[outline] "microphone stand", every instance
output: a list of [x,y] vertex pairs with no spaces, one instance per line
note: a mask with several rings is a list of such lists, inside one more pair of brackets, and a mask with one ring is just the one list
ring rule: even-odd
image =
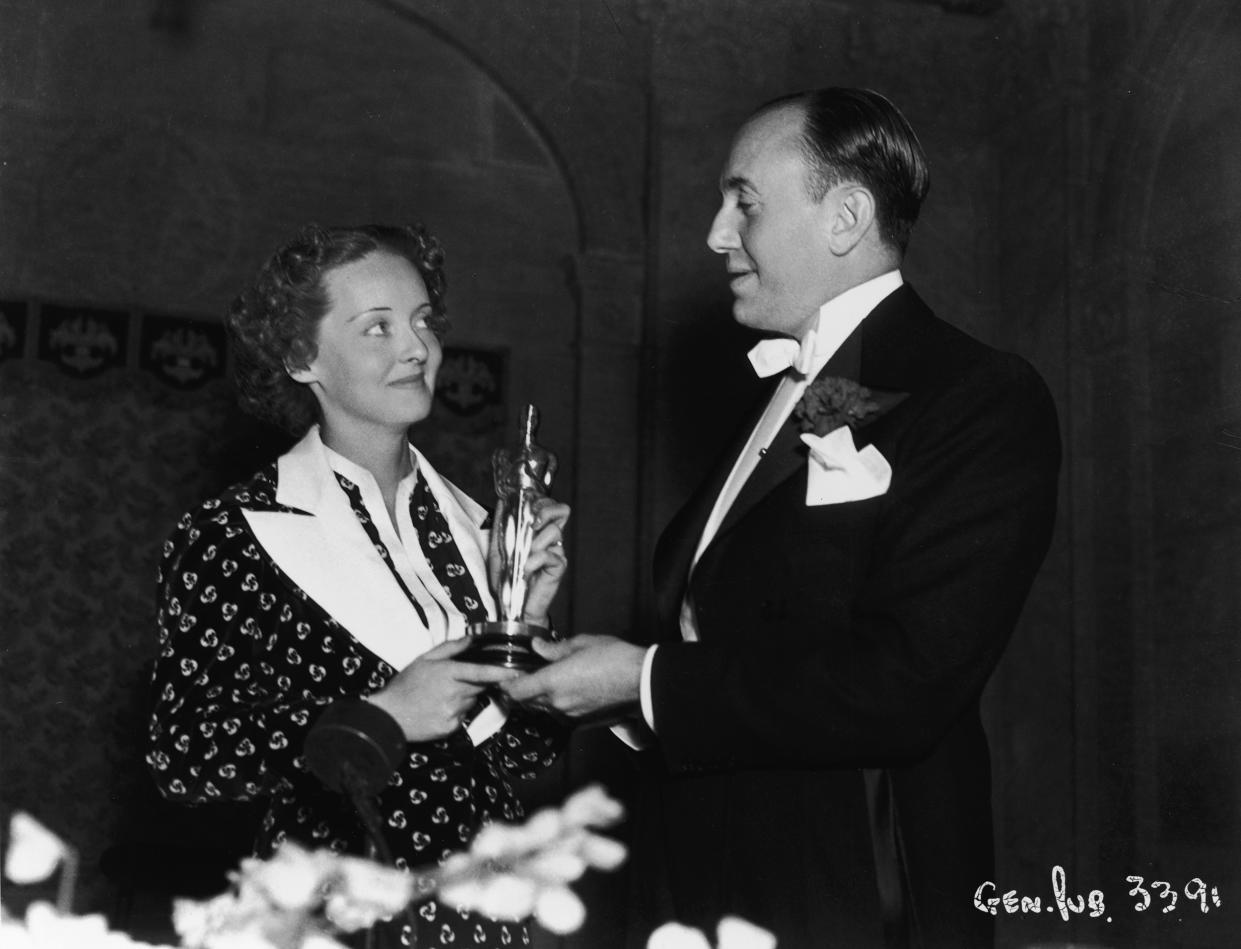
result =
[[[367,834],[366,857],[388,866],[394,865],[392,853],[383,834],[381,817],[368,792],[367,782],[349,759],[341,761],[339,772],[340,786],[348,797]],[[376,949],[376,925],[367,929],[364,938],[363,949]],[[411,927],[411,945],[417,947],[416,921],[408,904],[405,908],[406,918]]]
[[369,795],[367,783],[351,761],[345,760],[340,765],[340,781],[341,787],[349,798],[369,838],[367,843],[368,857],[376,859],[387,865],[394,865],[394,860],[383,833],[380,816]]
[[[372,798],[385,784],[402,759],[405,749],[405,740],[400,728],[386,713],[367,703],[351,700],[341,700],[329,706],[307,735],[305,750],[308,767],[328,787],[344,794],[349,800],[367,836],[366,857],[389,866],[395,866],[395,861],[384,835],[381,816]],[[410,946],[416,949],[418,944],[417,922],[411,904],[407,902],[402,913],[410,929]],[[376,926],[370,926],[364,937],[364,949],[376,949]]]

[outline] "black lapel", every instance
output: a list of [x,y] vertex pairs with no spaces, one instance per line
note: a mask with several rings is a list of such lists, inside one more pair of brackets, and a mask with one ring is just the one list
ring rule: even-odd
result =
[[774,392],[776,381],[772,381],[758,400],[743,425],[739,426],[727,448],[720,454],[706,478],[669,524],[661,536],[654,555],[654,586],[656,610],[662,626],[677,622],[693,556],[720,491],[748,438]]

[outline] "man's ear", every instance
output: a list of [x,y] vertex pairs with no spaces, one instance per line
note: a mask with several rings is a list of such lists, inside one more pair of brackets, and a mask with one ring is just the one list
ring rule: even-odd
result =
[[873,196],[867,189],[855,184],[842,185],[839,194],[835,196],[828,224],[828,240],[831,251],[838,256],[845,256],[860,242],[870,230],[875,221],[875,204]]

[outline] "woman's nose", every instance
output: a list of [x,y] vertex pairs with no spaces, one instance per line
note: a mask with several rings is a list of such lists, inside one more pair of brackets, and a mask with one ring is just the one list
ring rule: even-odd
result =
[[428,345],[417,328],[411,326],[406,329],[402,342],[401,357],[403,361],[425,361],[429,351]]

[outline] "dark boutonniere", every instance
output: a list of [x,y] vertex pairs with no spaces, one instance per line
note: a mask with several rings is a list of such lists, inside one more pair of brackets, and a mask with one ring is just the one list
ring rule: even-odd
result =
[[794,416],[801,432],[822,436],[845,425],[856,428],[880,411],[880,403],[874,400],[871,390],[852,380],[838,377],[825,377],[811,382],[794,410]]

